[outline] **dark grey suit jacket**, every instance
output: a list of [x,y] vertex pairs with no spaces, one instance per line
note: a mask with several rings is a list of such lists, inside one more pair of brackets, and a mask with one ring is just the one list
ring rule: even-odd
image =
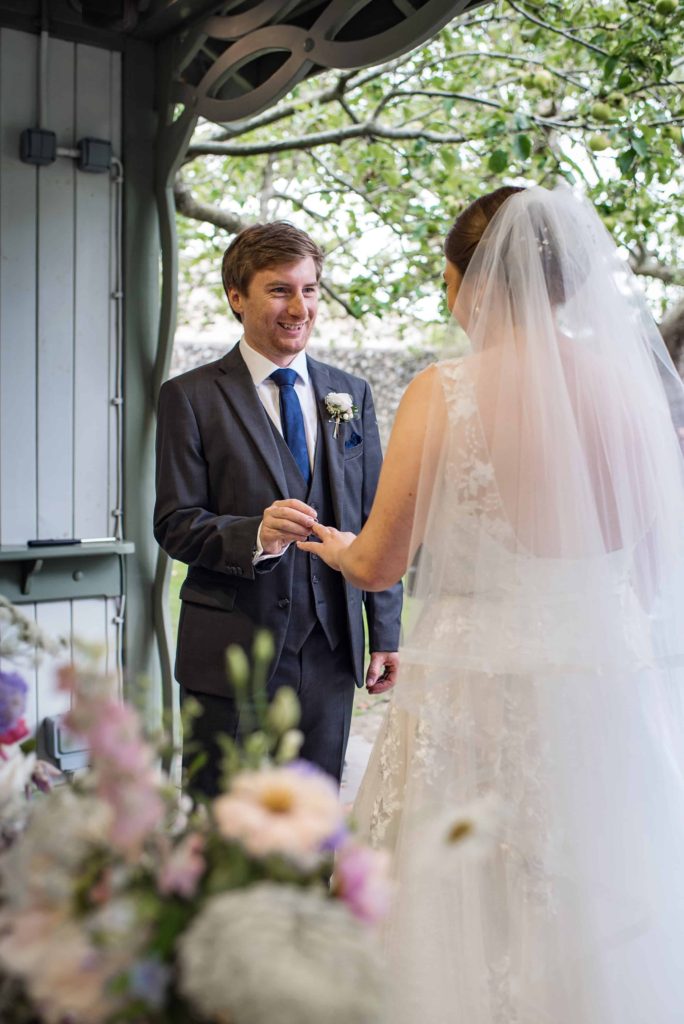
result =
[[[271,631],[276,648],[275,668],[286,634],[290,615],[298,614],[290,601],[295,550],[291,548],[279,558],[252,565],[256,536],[264,511],[273,501],[290,497],[274,432],[237,345],[221,359],[167,381],[160,391],[157,439],[157,496],[154,518],[155,538],[171,557],[189,564],[189,570],[181,591],[182,603],[175,676],[186,688],[202,693],[227,694],[223,651],[232,642],[249,648],[255,627]],[[366,381],[307,357],[311,383],[319,406],[318,444],[325,444],[335,520],[337,529],[358,533],[370,512],[383,459],[370,389]],[[348,634],[356,682],[363,685],[363,645],[362,600],[366,607],[370,651],[396,651],[399,643],[402,589],[400,584],[380,593],[363,594],[346,583],[345,590]],[[323,399],[330,391],[350,393],[359,411],[354,420],[341,424],[336,440]]]

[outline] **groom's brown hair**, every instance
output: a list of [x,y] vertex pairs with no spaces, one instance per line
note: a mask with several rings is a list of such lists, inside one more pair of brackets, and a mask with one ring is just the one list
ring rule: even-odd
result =
[[[276,221],[268,224],[259,224],[248,227],[239,232],[224,252],[222,263],[222,277],[224,289],[228,297],[229,289],[234,288],[242,295],[247,295],[250,283],[255,274],[262,270],[299,261],[311,257],[315,265],[316,279],[320,279],[324,257],[323,252],[308,234],[286,221]],[[242,318],[230,307],[237,319]]]

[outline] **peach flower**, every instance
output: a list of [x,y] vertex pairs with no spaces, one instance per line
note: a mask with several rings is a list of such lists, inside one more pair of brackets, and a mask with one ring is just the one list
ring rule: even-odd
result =
[[256,772],[246,772],[236,776],[228,793],[214,800],[213,811],[218,830],[225,839],[240,841],[251,855],[262,857],[272,854],[281,854],[300,863],[314,863],[324,849],[332,849],[344,833],[343,814],[334,780],[307,765],[306,770],[294,764],[284,767]]

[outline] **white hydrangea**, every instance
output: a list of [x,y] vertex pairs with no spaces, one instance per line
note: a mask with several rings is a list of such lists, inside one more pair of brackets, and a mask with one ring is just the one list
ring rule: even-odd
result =
[[69,904],[73,897],[73,884],[83,859],[93,846],[106,843],[111,820],[111,809],[95,797],[79,797],[68,788],[53,791],[49,799],[35,801],[21,844],[17,844],[4,855],[0,864],[0,880],[5,898],[14,909],[35,906],[46,908],[62,907]]
[[26,796],[26,788],[30,781],[35,765],[35,753],[24,754],[17,746],[7,751],[4,760],[0,760],[0,829],[4,835],[10,836],[24,824],[29,812],[29,806]]
[[211,899],[179,941],[180,991],[203,1014],[211,1019],[229,1019],[232,1024],[346,1024],[373,1024],[379,1015],[381,969],[367,931],[340,902],[327,898],[323,891],[267,882],[263,882],[244,889],[221,894]]

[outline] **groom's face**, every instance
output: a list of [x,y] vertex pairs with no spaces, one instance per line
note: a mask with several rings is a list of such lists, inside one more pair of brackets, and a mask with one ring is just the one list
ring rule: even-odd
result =
[[279,366],[286,367],[307,344],[316,319],[319,288],[314,261],[310,256],[299,261],[257,271],[252,278],[245,295],[234,288],[229,289],[228,296],[232,309],[241,315],[246,343]]

